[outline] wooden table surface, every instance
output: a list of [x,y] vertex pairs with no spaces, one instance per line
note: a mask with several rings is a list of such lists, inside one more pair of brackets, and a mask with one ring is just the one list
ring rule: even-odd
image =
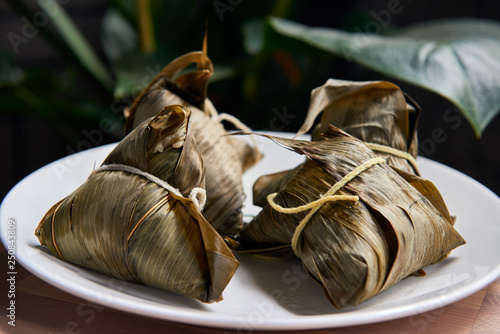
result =
[[[0,269],[2,273],[0,286],[1,300],[0,332],[5,333],[20,333],[24,334],[39,333],[80,333],[205,333],[216,334],[251,333],[247,330],[239,331],[195,326],[143,317],[90,303],[56,288],[39,279],[17,264],[16,287],[16,316],[15,327],[10,326],[6,314],[9,301],[7,275],[7,251],[0,245]],[[396,320],[360,326],[293,332],[314,334],[333,333],[396,333],[400,334],[419,333],[457,334],[462,333],[488,334],[500,332],[500,278],[492,284],[471,296],[442,308],[417,315]],[[259,331],[259,333],[272,333],[265,331]]]

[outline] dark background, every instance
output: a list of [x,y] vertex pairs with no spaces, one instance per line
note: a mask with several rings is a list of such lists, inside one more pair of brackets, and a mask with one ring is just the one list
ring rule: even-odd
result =
[[[437,95],[411,85],[388,78],[337,58],[334,66],[328,67],[312,81],[309,90],[324,83],[330,77],[353,80],[388,80],[396,83],[419,103],[423,110],[418,136],[422,145],[421,155],[442,163],[469,175],[499,195],[500,191],[500,179],[497,175],[500,165],[499,145],[500,141],[500,117],[496,117],[485,130],[481,139],[476,138],[471,127],[463,117],[452,122],[444,120],[443,115],[447,110],[454,110],[453,104]],[[0,166],[0,200],[20,180],[37,169],[76,150],[78,138],[67,139],[54,124],[32,113],[14,113],[3,108],[0,100],[0,155],[2,159]],[[230,89],[237,89],[241,83],[237,79],[223,83],[216,83],[209,90],[209,96],[221,112],[232,113],[256,130],[268,127],[270,117],[269,108],[286,109],[289,114],[298,115],[288,124],[287,131],[294,132],[298,130],[307,109],[308,92],[292,97],[280,104],[266,106],[267,110],[258,110],[266,96],[254,96],[255,105],[250,108],[239,108],[236,100],[240,95],[231,93]],[[391,24],[402,27],[415,23],[434,19],[454,17],[473,17],[500,20],[500,8],[499,3],[485,0],[465,1],[422,1],[400,0],[404,10],[391,18]],[[309,1],[294,12],[290,19],[314,26],[323,26],[353,30],[356,15],[369,15],[370,11],[376,12],[387,8],[388,1],[366,0],[341,3],[332,1]],[[104,60],[100,37],[102,18],[109,4],[102,0],[81,1],[73,0],[63,6]],[[57,74],[62,73],[67,65],[67,60],[39,35],[23,46],[21,51],[15,55],[16,63],[24,69],[42,68]],[[214,31],[224,31],[226,50],[234,48],[241,53],[240,32],[233,29],[235,23],[244,12],[255,9],[259,2],[243,0],[231,13],[227,13],[227,19],[220,23],[212,19],[213,25],[220,25]],[[22,24],[21,15],[4,2],[0,2],[0,51],[13,51],[6,36],[9,31],[19,31]],[[94,91],[91,98],[104,99],[95,89],[95,83],[84,78],[78,84],[82,90]],[[212,58],[215,64],[224,57],[219,49]],[[119,140],[116,136],[109,135],[104,138],[102,144]],[[442,131],[439,141],[433,140],[433,133]],[[213,9],[206,16],[214,18],[216,14]],[[211,9],[210,2],[204,8]],[[229,89],[228,94],[223,91]]]

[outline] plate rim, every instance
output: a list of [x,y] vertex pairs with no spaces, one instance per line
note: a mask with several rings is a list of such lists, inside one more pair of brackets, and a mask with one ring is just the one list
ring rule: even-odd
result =
[[[452,294],[445,298],[441,295],[426,299],[404,306],[397,306],[396,311],[389,309],[380,311],[372,310],[364,313],[365,318],[359,319],[359,315],[355,312],[300,316],[294,318],[282,317],[267,318],[261,324],[248,324],[251,328],[259,330],[276,330],[333,328],[368,324],[398,319],[436,309],[453,303],[474,294],[487,286],[500,277],[500,264],[495,268],[472,284],[465,285],[454,289]],[[138,296],[129,295],[113,294],[113,298],[99,302],[100,304],[110,308],[147,317],[193,325],[231,329],[238,329],[241,324],[239,317],[226,313],[215,313],[208,310],[186,309],[181,309],[175,306],[162,304],[160,308],[153,303],[139,304],[140,308],[132,308],[126,306],[130,298],[141,300]],[[27,270],[45,282],[68,293],[79,297],[85,300],[92,298],[92,291],[89,287],[68,284],[68,280],[56,279],[29,261],[16,255],[16,260]],[[118,143],[111,143],[63,157],[44,166],[29,174],[15,185],[7,194],[0,205],[0,218],[8,218],[5,207],[16,193],[19,188],[44,170],[76,155],[95,154],[96,150],[110,150]],[[418,156],[419,163],[431,164],[431,168],[438,168],[453,173],[455,177],[461,178],[471,183],[500,204],[500,199],[495,193],[479,182],[461,172],[443,164],[424,157]],[[0,236],[5,248],[7,249],[7,242],[4,224],[1,224]],[[292,133],[279,133],[273,132],[273,135],[284,136],[293,136]],[[111,287],[101,287],[106,290]]]

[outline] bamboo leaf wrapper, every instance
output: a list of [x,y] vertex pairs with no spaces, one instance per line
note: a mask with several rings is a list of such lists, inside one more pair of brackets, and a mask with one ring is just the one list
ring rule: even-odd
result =
[[[366,143],[377,155],[386,159],[387,164],[409,173],[420,175],[416,163],[418,148],[417,129],[421,111],[419,106],[397,86],[389,82],[377,81],[358,82],[330,79],[323,85],[312,90],[308,111],[303,124],[297,133],[297,137],[312,129],[312,140],[323,140],[322,133],[328,130],[330,123]],[[267,195],[277,191],[293,174],[294,170],[287,172],[263,176],[255,183],[253,193],[253,201],[255,205],[261,206],[265,205]],[[315,120],[321,115],[319,122],[313,127]]]
[[[257,149],[237,138],[230,136],[221,123],[222,119],[211,102],[206,96],[208,81],[213,72],[212,62],[207,56],[205,43],[203,51],[188,53],[179,57],[166,66],[125,112],[126,120],[126,132],[130,131],[144,120],[153,116],[166,105],[175,104],[187,105],[192,111],[192,119],[191,130],[197,142],[201,156],[205,162],[207,201],[204,213],[207,220],[223,235],[236,235],[243,225],[242,209],[245,196],[242,183],[242,174],[260,159],[261,155]],[[178,75],[189,65],[193,63],[197,65],[196,71]]]
[[204,197],[197,194],[204,194],[205,176],[203,162],[191,132],[190,109],[176,105],[166,107],[156,116],[142,123],[118,144],[105,160],[100,168],[92,173],[85,183],[64,199],[53,206],[42,219],[35,232],[41,244],[47,246],[53,254],[65,260],[126,281],[141,283],[182,294],[209,303],[222,300],[222,292],[232,277],[239,264],[218,233],[214,230],[201,213]]
[[[453,249],[463,244],[464,240],[453,227],[453,221],[438,191],[430,182],[415,175],[398,171],[387,164],[376,164],[368,167],[350,180],[332,195],[351,199],[328,201],[320,205],[297,236],[297,227],[301,225],[311,210],[306,210],[293,213],[284,213],[274,209],[268,202],[262,210],[240,233],[238,250],[270,257],[298,256],[311,277],[321,285],[332,304],[339,308],[349,303],[356,305],[393,285],[402,279],[439,260]],[[318,200],[357,167],[375,159],[381,159],[362,142],[337,128],[331,126],[324,134],[324,140],[312,142],[270,137],[275,142],[306,157],[306,161],[294,170],[293,174],[271,201],[284,208],[297,208]],[[292,247],[294,238],[298,238],[296,246]],[[359,199],[352,200],[353,195]]]

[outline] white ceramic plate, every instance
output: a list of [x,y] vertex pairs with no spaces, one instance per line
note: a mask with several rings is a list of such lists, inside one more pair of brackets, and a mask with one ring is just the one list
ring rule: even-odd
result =
[[[423,158],[419,158],[419,166],[424,177],[433,181],[440,190],[448,205],[451,213],[458,216],[456,227],[468,243],[453,251],[451,256],[441,263],[426,268],[427,276],[408,278],[360,305],[337,310],[329,304],[320,287],[306,275],[298,261],[267,262],[247,256],[238,256],[241,264],[232,280],[224,292],[224,299],[221,303],[207,305],[185,297],[145,286],[127,283],[58,260],[44,248],[40,247],[34,231],[40,219],[54,203],[70,193],[85,180],[92,169],[100,164],[115,145],[107,145],[69,156],[48,165],[30,175],[13,188],[3,201],[0,213],[2,242],[6,245],[8,223],[13,220],[16,226],[16,257],[20,263],[38,277],[65,291],[91,301],[113,308],[146,316],[198,325],[237,329],[246,332],[256,329],[293,330],[358,325],[388,320],[416,314],[438,308],[466,297],[488,285],[500,275],[500,199],[485,187],[453,169]],[[245,175],[244,182],[248,196],[245,213],[254,216],[260,209],[251,205],[251,185],[261,175],[284,170],[297,165],[303,158],[278,146],[265,138],[257,138],[266,157]]]

